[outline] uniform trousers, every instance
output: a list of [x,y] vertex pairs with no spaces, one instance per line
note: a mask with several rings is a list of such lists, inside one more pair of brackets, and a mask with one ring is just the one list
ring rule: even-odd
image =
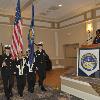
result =
[[43,86],[43,82],[46,77],[46,70],[44,65],[46,64],[43,63],[41,64],[39,64],[37,68],[38,68],[37,72],[39,77],[38,83],[39,81],[39,86]]
[[18,93],[22,98],[23,94],[23,93],[26,82],[26,77],[24,75],[20,75],[16,77],[17,81],[17,85]]
[[12,93],[13,81],[13,76],[11,75],[9,76],[2,76],[3,83],[5,95],[8,99]]
[[28,91],[32,93],[34,92],[34,88],[36,80],[36,76],[35,72],[29,72],[27,75],[27,79],[28,87]]

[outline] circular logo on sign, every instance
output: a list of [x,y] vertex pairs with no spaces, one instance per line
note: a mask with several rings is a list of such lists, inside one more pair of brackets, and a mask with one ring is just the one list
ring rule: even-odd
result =
[[97,60],[96,56],[91,53],[86,53],[88,54],[84,54],[81,59],[81,65],[85,70],[90,71],[95,69],[97,65]]

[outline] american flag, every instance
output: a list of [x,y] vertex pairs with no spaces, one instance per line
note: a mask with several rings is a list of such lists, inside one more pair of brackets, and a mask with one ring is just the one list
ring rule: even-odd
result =
[[18,0],[17,3],[16,11],[15,16],[14,26],[13,31],[12,38],[11,49],[12,57],[15,58],[16,58],[17,54],[22,51],[23,51],[23,47],[22,34],[22,29],[21,25],[22,27],[21,17],[20,4],[20,0]]
[[30,65],[32,65],[34,57],[34,5],[32,3],[32,18],[30,27],[28,35],[28,47],[30,51],[29,54],[29,61]]

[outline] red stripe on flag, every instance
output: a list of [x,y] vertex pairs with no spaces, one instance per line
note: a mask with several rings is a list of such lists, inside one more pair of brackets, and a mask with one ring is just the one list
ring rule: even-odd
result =
[[12,44],[11,46],[11,50],[12,58],[15,59],[17,55],[16,54],[13,49]]
[[14,51],[15,49],[16,55],[18,54],[17,45],[16,47],[17,43],[16,45],[14,38],[12,41],[13,43],[12,44]]
[[16,50],[17,50],[17,44],[15,43],[14,36],[12,36],[12,41],[15,46]]
[[18,44],[19,41],[18,34],[17,35],[15,27],[14,25],[14,29],[13,36],[14,34]]
[[15,25],[17,26],[18,31],[22,38],[22,33],[20,32],[22,32],[20,28],[20,25],[19,24]]
[[18,0],[16,9],[15,18],[13,31],[12,38],[12,42],[11,46],[12,44],[11,48],[11,52],[13,57],[16,58],[16,57],[18,53],[19,52],[23,50],[23,46],[22,35],[22,30],[21,25],[22,25],[21,21],[21,17],[20,4],[20,0]]

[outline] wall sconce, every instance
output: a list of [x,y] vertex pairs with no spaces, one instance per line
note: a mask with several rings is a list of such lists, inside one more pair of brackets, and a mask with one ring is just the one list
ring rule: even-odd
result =
[[87,22],[86,25],[86,30],[89,34],[90,33],[93,31],[93,26],[92,22]]
[[93,38],[92,39],[93,35],[93,25],[92,21],[88,21],[87,23],[86,21],[86,29],[87,35],[88,41],[87,39],[87,44],[92,44]]

